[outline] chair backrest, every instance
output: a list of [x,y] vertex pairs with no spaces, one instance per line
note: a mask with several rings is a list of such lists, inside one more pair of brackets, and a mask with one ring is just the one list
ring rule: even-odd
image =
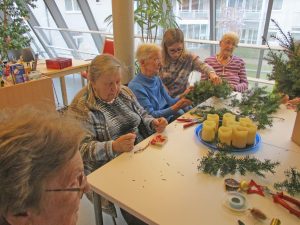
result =
[[113,39],[105,39],[103,49],[103,51],[101,52],[109,54],[114,55],[114,44]]

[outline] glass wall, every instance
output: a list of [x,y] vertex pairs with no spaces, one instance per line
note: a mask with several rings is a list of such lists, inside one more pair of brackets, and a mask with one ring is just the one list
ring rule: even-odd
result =
[[[177,0],[173,0],[173,8],[175,16],[177,16],[177,23],[184,33],[186,41],[186,46],[188,50],[197,54],[204,60],[207,57],[218,52],[218,44],[213,52],[210,44],[200,44],[199,41],[204,40],[214,40],[218,41],[225,32],[234,31],[240,35],[240,45],[235,51],[236,55],[243,58],[246,62],[248,76],[255,77],[267,78],[267,74],[271,67],[267,65],[264,59],[268,51],[255,48],[243,47],[246,45],[254,46],[263,44],[262,37],[265,33],[270,46],[274,46],[279,45],[277,41],[271,38],[271,36],[280,34],[276,28],[275,24],[266,19],[268,8],[271,13],[270,19],[274,19],[282,28],[284,32],[290,31],[292,36],[296,39],[300,39],[300,27],[297,22],[300,18],[300,1],[286,0],[274,0],[271,9],[268,0],[216,0],[215,8],[210,5],[212,1],[206,0],[181,0],[181,5]],[[63,22],[69,31],[61,30],[57,29],[62,26],[57,24],[57,18],[53,19],[52,14],[47,7],[43,0],[37,0],[37,7],[32,10],[40,25],[35,29],[42,30],[45,34],[43,40],[46,46],[57,55],[62,56],[78,57],[83,59],[92,58],[102,50],[92,37],[85,17],[86,12],[82,12],[77,0],[55,0],[54,3],[57,7],[62,18]],[[104,34],[113,33],[112,25],[103,21],[112,14],[111,0],[86,0],[89,7],[98,31]],[[213,15],[210,14],[212,8],[216,16],[215,24],[213,24]],[[215,38],[211,37],[210,27],[213,27],[215,34]],[[67,41],[64,32],[67,32],[71,40]],[[158,32],[158,37],[164,33],[161,28]],[[138,26],[135,26],[136,35],[139,34]],[[43,49],[37,43],[35,48]],[[139,1],[134,0],[135,8]],[[269,27],[265,26],[266,22],[269,22]],[[262,62],[260,67],[257,66]]]

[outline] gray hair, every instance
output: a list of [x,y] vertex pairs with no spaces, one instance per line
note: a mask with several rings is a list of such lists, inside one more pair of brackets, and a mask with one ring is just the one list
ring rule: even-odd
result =
[[9,211],[16,215],[23,213],[29,208],[40,210],[41,201],[45,187],[44,186],[47,179],[52,176],[56,175],[57,171],[67,164],[73,157],[79,149],[79,144],[83,137],[84,131],[78,123],[72,119],[65,116],[63,117],[56,112],[43,111],[30,107],[23,107],[18,109],[9,109],[0,111],[0,194],[0,217],[5,217]]
[[136,53],[136,58],[140,63],[142,59],[143,60],[144,60],[150,57],[152,54],[157,53],[161,53],[161,47],[156,44],[147,43],[143,43],[138,46]]
[[97,56],[92,60],[89,71],[88,78],[93,83],[97,81],[99,77],[103,74],[112,74],[118,72],[125,73],[125,68],[123,64],[115,57],[109,54],[102,54]]
[[234,41],[235,45],[237,46],[239,42],[239,37],[237,33],[233,32],[228,32],[224,34],[223,35],[220,41],[222,41],[228,39],[232,41]]

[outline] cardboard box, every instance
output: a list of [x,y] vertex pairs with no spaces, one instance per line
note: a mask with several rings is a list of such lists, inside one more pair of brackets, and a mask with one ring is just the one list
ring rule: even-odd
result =
[[296,144],[300,146],[300,112],[298,112],[296,118],[293,131],[292,135],[292,139]]
[[64,69],[64,68],[72,66],[72,59],[70,58],[57,57],[59,58],[47,59],[46,61],[46,65],[47,69]]

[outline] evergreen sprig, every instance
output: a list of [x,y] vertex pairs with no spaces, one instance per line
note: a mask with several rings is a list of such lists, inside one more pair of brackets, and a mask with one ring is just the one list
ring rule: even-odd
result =
[[211,106],[198,106],[198,107],[191,111],[190,114],[192,115],[196,115],[196,116],[204,118],[204,121],[207,117],[207,114],[218,114],[221,119],[225,113],[229,113],[237,115],[235,113],[230,110],[226,108],[223,108],[217,109]]
[[274,93],[269,93],[266,91],[266,87],[257,87],[243,93],[241,100],[235,99],[231,100],[231,107],[238,107],[240,111],[240,116],[247,116],[249,117],[258,124],[258,129],[264,129],[268,126],[272,126],[273,118],[271,114],[277,111],[281,103],[281,95]]
[[278,190],[284,190],[286,191],[293,196],[300,193],[300,170],[299,172],[296,168],[292,168],[290,169],[285,171],[286,180],[282,181],[284,182],[279,182],[274,184],[274,188]]
[[265,58],[269,64],[273,66],[271,73],[268,74],[268,79],[276,81],[275,86],[275,90],[282,93],[289,95],[291,100],[296,97],[300,97],[300,44],[295,42],[294,38],[291,36],[290,32],[284,33],[277,22],[274,20],[272,20],[280,34],[280,36],[271,35],[271,38],[276,39],[281,47],[283,47],[283,52],[276,52],[271,49],[267,41],[265,40],[269,49],[269,52],[266,58]]
[[264,173],[269,172],[273,174],[275,173],[274,168],[279,165],[279,162],[272,162],[269,160],[260,161],[259,159],[248,156],[242,158],[238,158],[234,155],[230,154],[226,152],[209,152],[208,155],[203,157],[200,161],[198,166],[198,170],[211,175],[215,175],[215,176],[219,174],[223,177],[229,174],[233,175],[237,172],[244,176],[247,172],[254,173],[259,176],[265,177]]
[[187,96],[186,94],[186,98],[191,100],[193,103],[193,105],[197,105],[205,101],[209,98],[213,96],[221,98],[227,98],[232,92],[232,90],[230,86],[226,80],[223,80],[221,84],[217,85],[215,85],[209,80],[202,80],[204,81],[196,82],[194,85],[194,89]]

